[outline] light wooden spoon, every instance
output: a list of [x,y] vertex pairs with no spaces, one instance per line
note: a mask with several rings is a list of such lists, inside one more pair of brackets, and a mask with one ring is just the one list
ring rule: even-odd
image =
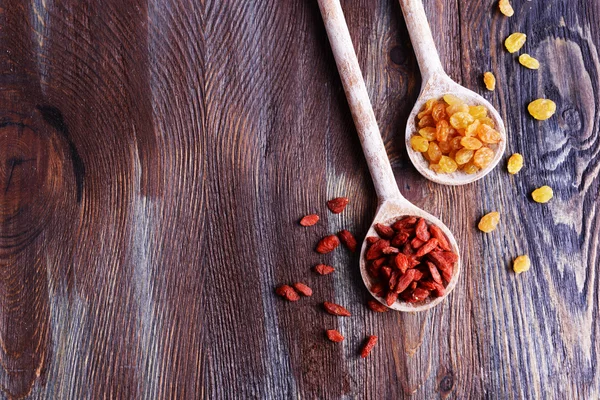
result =
[[[440,220],[409,202],[400,193],[383,143],[358,62],[340,4],[338,0],[319,0],[319,5],[337,66],[365,156],[372,177],[379,201],[377,213],[367,235],[376,235],[373,225],[377,223],[390,224],[404,216],[414,216],[421,217],[441,228],[447,237],[455,253],[459,255],[459,250],[455,239],[451,232]],[[397,301],[390,308],[400,311],[422,311],[430,308],[441,302],[455,288],[461,268],[461,262],[460,257],[454,267],[453,276],[446,289],[445,295],[422,303],[414,304]],[[373,282],[367,271],[365,259],[366,241],[362,246],[360,261],[360,267],[362,278],[369,291]],[[385,305],[385,299],[378,297],[371,292],[376,299]]]
[[[417,170],[426,178],[437,183],[447,185],[463,185],[479,180],[489,173],[498,163],[504,154],[506,143],[506,131],[502,118],[494,107],[480,95],[456,83],[445,73],[438,54],[421,0],[399,0],[411,40],[418,62],[422,77],[422,85],[420,94],[408,119],[406,130],[406,147],[410,158]],[[486,107],[495,124],[495,129],[502,135],[502,140],[496,146],[493,161],[485,168],[474,174],[469,174],[459,171],[452,174],[438,174],[429,168],[429,162],[425,160],[421,153],[414,151],[410,143],[410,138],[419,130],[415,127],[417,115],[422,109],[427,100],[440,98],[446,94],[452,94],[460,98],[469,105],[482,105]]]

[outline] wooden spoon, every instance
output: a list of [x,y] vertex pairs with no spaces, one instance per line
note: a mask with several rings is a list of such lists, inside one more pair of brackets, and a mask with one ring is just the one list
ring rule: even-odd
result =
[[[408,119],[406,130],[406,147],[410,158],[417,170],[426,178],[437,183],[447,185],[461,185],[470,183],[480,179],[486,175],[498,164],[504,153],[506,145],[506,130],[502,119],[496,109],[480,95],[456,83],[445,73],[438,54],[421,0],[399,0],[422,75],[422,85],[420,94]],[[489,115],[495,123],[495,129],[501,134],[502,140],[496,146],[493,161],[485,168],[474,174],[469,174],[459,171],[452,174],[439,174],[429,169],[429,162],[418,152],[414,151],[410,143],[410,139],[418,130],[415,126],[418,113],[422,110],[424,104],[427,100],[440,98],[446,94],[451,94],[460,98],[469,105],[483,105],[488,109]]]
[[[455,253],[459,255],[459,250],[455,239],[451,232],[440,220],[409,202],[401,194],[396,183],[379,130],[349,33],[340,4],[338,0],[319,0],[319,5],[337,66],[365,156],[372,177],[379,201],[377,213],[367,235],[376,235],[373,225],[377,223],[390,224],[404,216],[415,216],[425,218],[428,222],[436,225],[441,228],[446,235]],[[390,308],[400,311],[422,311],[430,308],[441,302],[455,288],[461,268],[460,258],[455,265],[452,278],[448,285],[444,296],[428,300],[422,303],[414,304],[397,301]],[[365,262],[366,242],[362,246],[360,261],[360,269],[363,280],[370,292],[372,280],[367,271]],[[384,299],[370,293],[382,303],[386,304]]]

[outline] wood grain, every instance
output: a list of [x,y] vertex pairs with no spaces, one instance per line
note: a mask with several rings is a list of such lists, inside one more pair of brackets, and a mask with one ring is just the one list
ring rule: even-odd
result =
[[[322,236],[346,228],[362,237],[375,213],[376,199],[316,2],[155,0],[99,1],[7,0],[0,2],[0,388],[3,398],[62,399],[131,398],[148,399],[211,398],[391,398],[588,399],[600,397],[599,347],[600,125],[600,3],[585,0],[513,1],[515,16],[509,19],[497,13],[495,1],[424,0],[443,64],[452,78],[485,96],[503,113],[509,137],[507,154],[521,152],[527,167],[514,178],[499,167],[480,182],[455,189],[424,181],[411,165],[404,148],[404,123],[420,88],[420,76],[397,1],[346,0],[342,2],[368,90],[400,190],[411,201],[444,220],[454,232],[463,250],[464,271],[450,299],[431,311],[419,314],[373,313],[364,306],[368,296],[360,278],[357,256],[342,250],[321,257],[312,250]],[[524,51],[541,60],[540,71],[525,70],[502,46],[503,39],[514,30],[529,35]],[[298,281],[308,283],[316,294],[291,305],[274,296],[275,285]],[[557,115],[540,123],[527,116],[526,103],[544,95],[557,101]],[[477,218],[493,209],[503,214],[498,230],[487,236],[476,231]],[[526,252],[532,257],[533,269],[517,277],[509,270],[512,258]],[[546,183],[555,189],[555,198],[547,205],[534,204],[528,193]],[[327,299],[346,306],[354,315],[344,319],[325,314],[319,304]],[[341,194],[352,199],[344,214],[329,214],[324,202]],[[359,346],[370,333],[381,339],[368,360],[358,358]],[[480,74],[492,69],[499,83],[494,93],[485,91]],[[337,272],[323,278],[309,270],[320,261],[333,264]],[[298,218],[316,211],[322,220],[311,229],[298,226]],[[324,329],[338,329],[347,339],[339,345],[326,341]]]

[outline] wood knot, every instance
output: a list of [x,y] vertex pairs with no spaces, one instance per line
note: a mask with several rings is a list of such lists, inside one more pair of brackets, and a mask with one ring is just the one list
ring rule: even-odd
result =
[[571,107],[567,107],[562,113],[562,117],[563,121],[564,129],[570,131],[580,131],[582,128],[582,119],[581,114],[577,108]]
[[402,65],[406,63],[407,57],[407,53],[403,46],[397,45],[390,50],[389,55],[390,59],[394,64],[398,65]]
[[439,386],[440,392],[449,392],[453,389],[454,379],[453,374],[451,373],[447,373],[441,380]]
[[[48,112],[40,108],[27,112],[0,111],[0,187],[0,259],[21,250],[35,239],[47,224],[57,205],[66,201],[72,194],[65,196],[69,189],[75,187],[79,190],[79,185],[73,183],[73,176],[70,172],[71,159],[73,161],[72,145],[56,125],[48,122]],[[81,162],[76,153],[77,162]],[[76,172],[74,181],[78,181]]]

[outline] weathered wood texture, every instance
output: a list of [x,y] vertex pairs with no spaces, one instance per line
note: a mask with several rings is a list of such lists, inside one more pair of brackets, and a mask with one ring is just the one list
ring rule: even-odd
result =
[[[311,251],[319,237],[345,227],[362,236],[375,212],[376,200],[315,1],[222,1],[164,0],[112,1],[2,0],[0,8],[0,387],[5,398],[91,399],[106,398],[407,398],[527,398],[588,399],[600,397],[599,283],[600,59],[600,2],[587,0],[513,1],[516,13],[510,20],[495,12],[495,1],[424,0],[443,63],[454,79],[483,94],[503,112],[509,135],[508,154],[518,151],[525,155],[526,168],[513,178],[499,168],[479,183],[453,189],[428,183],[415,172],[403,148],[405,119],[419,91],[420,79],[398,3],[393,0],[344,0],[343,5],[371,98],[400,188],[410,200],[443,219],[455,233],[464,253],[464,274],[448,302],[420,315],[374,314],[363,307],[368,295],[360,280],[357,257],[341,251],[322,257]],[[540,71],[525,70],[502,48],[502,40],[513,30],[529,34],[524,50],[541,60]],[[272,292],[277,283],[303,281],[314,287],[315,295],[292,305],[276,298]],[[542,124],[527,116],[526,103],[544,95],[558,103],[557,116]],[[475,230],[477,218],[492,209],[502,212],[502,223],[497,231],[486,236]],[[326,315],[317,304],[328,299],[349,307],[354,316],[345,320]],[[533,203],[527,193],[544,183],[555,188],[555,199],[546,206]],[[532,270],[518,277],[509,271],[510,260],[523,252],[532,256]],[[347,195],[352,203],[341,216],[327,213],[324,201],[338,195]],[[378,335],[381,341],[367,361],[357,357],[358,347],[368,333]],[[494,70],[499,81],[496,93],[485,92],[479,78],[485,70]],[[323,220],[310,230],[298,227],[297,218],[308,212],[319,212]],[[308,269],[319,261],[336,265],[334,275],[318,278]],[[324,328],[338,328],[347,338],[341,345],[326,342]]]

